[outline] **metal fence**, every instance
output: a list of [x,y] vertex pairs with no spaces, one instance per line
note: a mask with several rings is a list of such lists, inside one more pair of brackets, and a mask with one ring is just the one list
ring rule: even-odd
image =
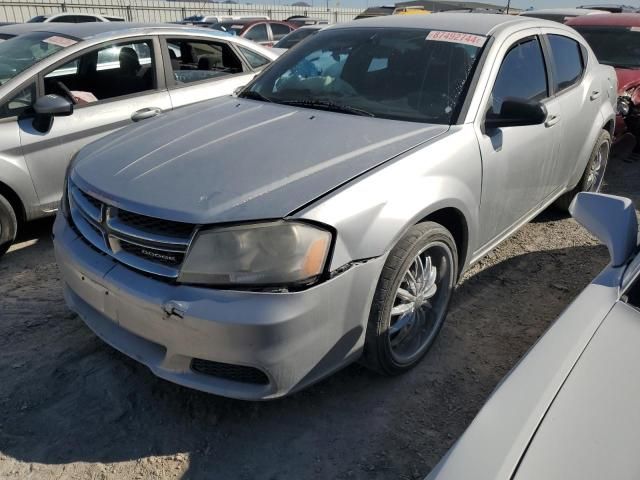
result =
[[190,2],[154,0],[42,0],[0,0],[0,22],[23,22],[35,16],[62,12],[95,13],[119,16],[134,22],[168,22],[181,20],[188,16],[204,14],[211,15],[268,15],[271,19],[282,20],[292,15],[304,15],[325,19],[332,23],[344,22],[351,20],[360,13],[360,9],[313,7],[304,7],[277,5],[247,4],[233,4],[202,2]]

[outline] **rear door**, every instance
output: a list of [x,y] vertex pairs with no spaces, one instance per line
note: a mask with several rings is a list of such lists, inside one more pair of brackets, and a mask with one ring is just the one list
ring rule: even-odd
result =
[[32,119],[24,118],[19,121],[20,138],[25,158],[34,182],[41,204],[55,206],[60,199],[64,174],[70,157],[86,144],[122,127],[151,117],[172,107],[164,81],[164,75],[159,75],[158,68],[160,61],[158,39],[137,37],[110,42],[87,49],[78,55],[55,65],[42,72],[39,77],[39,93],[68,96],[69,90],[78,102],[71,116],[55,118],[50,132],[42,133],[34,129]]
[[587,71],[587,52],[578,41],[562,34],[546,34],[545,38],[549,57],[549,62],[552,67],[552,80],[553,98],[559,102],[559,108],[563,116],[561,128],[562,140],[556,166],[555,184],[559,187],[565,187],[578,168],[581,172],[585,167],[594,146],[587,141],[587,136],[592,130],[594,120],[602,122],[599,113],[601,103],[608,93],[604,91],[597,77]]
[[165,62],[165,72],[172,105],[175,108],[196,102],[232,94],[235,89],[248,83],[256,74],[239,53],[233,44],[222,39],[168,35],[160,38]]

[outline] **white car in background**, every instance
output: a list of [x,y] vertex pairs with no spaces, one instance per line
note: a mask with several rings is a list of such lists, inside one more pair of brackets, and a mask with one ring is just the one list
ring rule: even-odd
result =
[[609,248],[611,262],[576,299],[499,386],[466,431],[426,480],[602,480],[606,479],[627,480],[638,479],[640,472],[638,449],[640,442],[640,324],[640,257],[636,211],[631,201],[625,198],[581,192],[570,208],[574,217]]
[[93,14],[76,12],[66,12],[62,13],[45,15],[39,15],[34,17],[27,21],[27,23],[48,23],[52,22],[59,23],[76,23],[99,22],[124,22],[125,18],[117,16]]

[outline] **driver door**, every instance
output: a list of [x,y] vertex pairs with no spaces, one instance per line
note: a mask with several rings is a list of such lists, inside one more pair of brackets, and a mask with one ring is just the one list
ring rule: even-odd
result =
[[[480,212],[481,241],[483,245],[492,244],[523,222],[532,212],[557,190],[556,184],[558,148],[560,141],[560,108],[558,99],[549,98],[549,84],[547,68],[540,39],[537,34],[524,33],[517,39],[512,40],[504,46],[499,67],[490,85],[491,92],[484,109],[476,124],[476,132],[480,146],[483,166],[482,193]],[[543,102],[548,112],[546,123],[538,125],[507,127],[490,130],[483,126],[487,111],[499,114],[503,101],[509,98],[516,98],[520,100]]]
[[56,94],[69,97],[69,91],[78,101],[71,116],[55,118],[51,129],[44,133],[34,129],[32,117],[19,119],[19,133],[23,152],[42,206],[46,209],[56,209],[61,196],[64,177],[68,163],[73,154],[89,143],[113,131],[171,108],[171,102],[162,77],[158,75],[158,42],[151,38],[137,38],[108,43],[84,52],[74,59],[67,60],[42,73],[39,80],[43,94]]

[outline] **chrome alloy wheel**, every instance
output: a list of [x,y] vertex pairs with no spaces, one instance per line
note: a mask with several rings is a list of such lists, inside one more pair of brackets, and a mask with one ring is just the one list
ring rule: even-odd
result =
[[602,183],[608,160],[610,150],[610,146],[608,142],[604,142],[600,147],[594,160],[589,167],[587,178],[585,191],[592,192],[598,192]]
[[453,261],[450,251],[444,243],[434,242],[421,250],[415,257],[403,275],[396,292],[393,306],[390,313],[388,340],[392,356],[400,364],[410,363],[430,346],[445,317],[451,290],[453,271],[452,267]]

